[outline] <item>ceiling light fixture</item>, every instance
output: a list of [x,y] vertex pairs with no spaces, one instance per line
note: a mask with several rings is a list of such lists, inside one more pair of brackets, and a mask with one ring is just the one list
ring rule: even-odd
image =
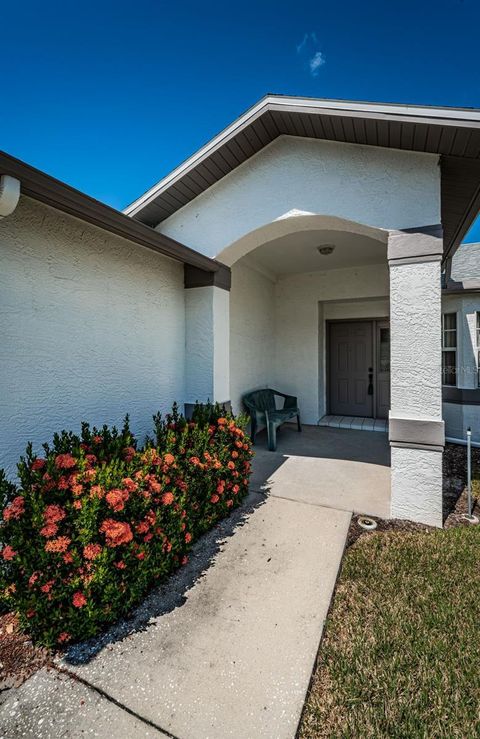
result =
[[335,248],[335,245],[331,244],[325,244],[325,245],[317,247],[318,252],[323,255],[331,255]]

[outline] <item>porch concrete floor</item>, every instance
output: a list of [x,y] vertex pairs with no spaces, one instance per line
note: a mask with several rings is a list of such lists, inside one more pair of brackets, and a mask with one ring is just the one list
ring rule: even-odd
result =
[[297,432],[296,425],[286,424],[277,431],[277,452],[268,452],[265,431],[257,435],[251,489],[287,499],[386,518],[390,516],[390,450],[386,434],[326,427],[304,426],[301,433]]

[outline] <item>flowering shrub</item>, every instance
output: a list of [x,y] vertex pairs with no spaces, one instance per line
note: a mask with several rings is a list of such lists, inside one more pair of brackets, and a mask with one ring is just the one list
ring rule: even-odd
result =
[[22,627],[38,642],[49,646],[94,636],[104,624],[114,621],[139,601],[153,584],[187,561],[187,553],[194,540],[237,506],[247,493],[250,470],[251,445],[242,428],[242,422],[219,414],[219,408],[197,407],[192,421],[186,421],[175,409],[163,420],[160,415],[154,416],[154,436],[140,449],[130,431],[127,418],[121,432],[104,426],[100,431],[83,423],[81,437],[65,432],[54,436],[52,446],[44,445],[43,457],[34,456],[30,445],[18,466],[20,487],[11,484],[0,470],[0,501],[3,519],[0,529],[0,587],[8,607],[18,614]]

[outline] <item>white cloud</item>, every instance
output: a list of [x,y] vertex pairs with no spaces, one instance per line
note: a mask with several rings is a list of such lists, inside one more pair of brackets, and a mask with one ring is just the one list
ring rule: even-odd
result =
[[322,52],[318,50],[311,58],[309,62],[310,71],[312,76],[316,77],[318,75],[320,67],[324,65],[326,60]]
[[319,43],[316,33],[313,31],[311,32],[306,32],[300,43],[296,45],[297,54],[301,55],[305,59],[305,63],[311,74],[314,77],[318,76],[320,68],[327,62],[324,53],[318,49]]
[[298,53],[300,54],[302,52],[306,45],[309,37],[309,34],[305,33],[305,34],[302,41],[296,46],[297,52]]

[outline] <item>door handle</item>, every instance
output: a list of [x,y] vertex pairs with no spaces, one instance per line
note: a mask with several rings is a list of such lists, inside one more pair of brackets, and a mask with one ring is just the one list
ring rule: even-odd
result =
[[368,371],[368,389],[367,391],[368,395],[373,395],[373,368],[369,366]]

